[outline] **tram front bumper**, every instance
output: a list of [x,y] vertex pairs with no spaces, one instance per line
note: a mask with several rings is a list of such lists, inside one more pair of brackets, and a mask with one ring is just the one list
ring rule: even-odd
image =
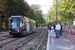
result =
[[22,34],[18,32],[9,32],[10,35],[14,35],[18,36]]

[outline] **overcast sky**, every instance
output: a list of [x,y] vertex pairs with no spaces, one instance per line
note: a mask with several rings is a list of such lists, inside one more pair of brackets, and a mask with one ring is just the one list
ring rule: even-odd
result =
[[[53,3],[53,0],[24,0],[27,1],[29,5],[33,4],[37,4],[42,5],[44,6],[41,6],[42,11],[43,9],[43,14],[47,14],[48,10],[49,10]],[[46,6],[45,7],[45,5],[46,5]]]

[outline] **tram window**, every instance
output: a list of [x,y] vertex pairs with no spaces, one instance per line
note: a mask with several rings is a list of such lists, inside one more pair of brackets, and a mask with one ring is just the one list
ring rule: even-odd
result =
[[10,23],[10,28],[14,28],[12,29],[17,28],[18,30],[19,26],[19,22],[21,21],[14,19],[12,20],[11,18]]

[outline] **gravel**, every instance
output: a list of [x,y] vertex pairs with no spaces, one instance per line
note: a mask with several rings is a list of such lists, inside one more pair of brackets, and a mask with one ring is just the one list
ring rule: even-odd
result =
[[[33,39],[22,47],[21,47],[17,50],[36,50],[43,37],[45,33],[46,29],[45,28],[41,28],[41,32],[37,37]],[[46,39],[45,37],[44,41],[42,45],[45,45],[41,47],[44,49],[46,49],[47,41],[47,33],[46,35]]]
[[[39,28],[41,27],[37,28],[38,30],[37,31],[38,33],[40,29],[41,33],[39,33],[39,35],[34,38],[29,42],[22,47],[21,47],[17,50],[30,50],[28,49],[32,50],[36,50],[37,47],[42,39],[44,34],[46,30],[46,28]],[[20,44],[21,42],[27,38],[33,34],[27,36],[26,37],[22,37],[22,39],[20,36],[20,39],[7,44],[8,45],[4,45],[1,49],[0,47],[0,50],[12,50],[8,48],[13,48]],[[43,45],[42,48],[45,49],[46,48],[47,40],[47,34],[46,37],[44,40],[46,42],[43,42],[44,47]],[[7,42],[5,41],[6,42],[1,42],[0,44]],[[9,41],[8,39],[7,41]],[[8,33],[7,32],[7,34],[8,34]],[[12,39],[12,38],[11,37],[11,39]],[[14,37],[14,39],[15,39],[15,38]]]

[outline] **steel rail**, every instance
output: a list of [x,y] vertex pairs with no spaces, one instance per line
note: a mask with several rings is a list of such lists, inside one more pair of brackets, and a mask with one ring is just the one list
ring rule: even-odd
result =
[[4,37],[9,35],[3,35],[1,36],[0,37]]
[[[14,36],[10,36],[6,35],[1,37],[0,36],[0,41],[8,39],[11,37],[12,37]],[[3,39],[1,39],[2,37],[6,37]]]
[[19,45],[12,50],[17,50],[18,48],[22,46],[28,42],[40,33],[41,32],[38,33],[29,39]]
[[17,38],[17,39],[12,40],[3,44],[0,44],[0,47],[2,47],[2,46],[12,42],[17,40],[21,38]]
[[38,47],[37,46],[37,50],[39,50],[40,47],[44,39],[47,32],[48,31],[46,31]]
[[9,36],[8,38],[2,39],[0,39],[0,41],[5,40],[10,38]]

